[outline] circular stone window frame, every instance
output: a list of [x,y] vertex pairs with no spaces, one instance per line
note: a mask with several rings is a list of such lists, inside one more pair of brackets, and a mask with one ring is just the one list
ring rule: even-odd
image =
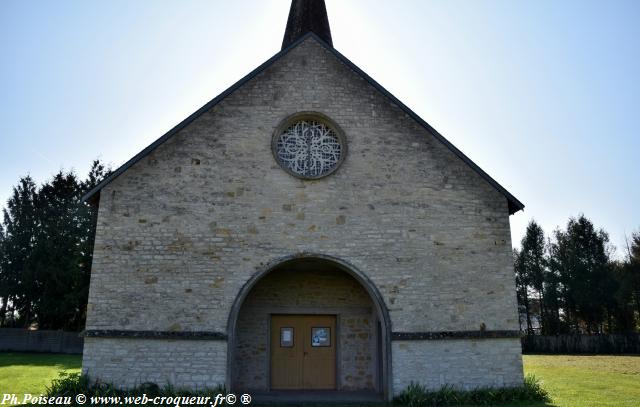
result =
[[[348,151],[347,142],[345,134],[341,127],[333,120],[323,113],[312,111],[301,111],[293,114],[287,117],[280,122],[272,136],[271,147],[272,153],[279,167],[294,177],[304,180],[317,180],[329,176],[338,170],[341,166],[347,155]],[[330,170],[323,174],[315,176],[310,176],[294,172],[283,163],[278,155],[277,145],[279,137],[291,126],[297,122],[305,120],[320,122],[331,129],[336,135],[341,146],[341,155],[335,166]]]

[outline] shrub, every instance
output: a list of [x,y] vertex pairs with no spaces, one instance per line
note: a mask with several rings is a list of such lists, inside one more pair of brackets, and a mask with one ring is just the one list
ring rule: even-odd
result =
[[416,383],[411,383],[406,390],[394,399],[394,404],[410,407],[462,406],[465,405],[496,405],[517,402],[521,402],[540,401],[544,402],[549,401],[548,393],[541,387],[540,383],[534,376],[528,375],[525,379],[523,386],[516,387],[496,388],[479,388],[472,390],[460,390],[447,384],[438,390],[434,391],[427,390],[426,387]]
[[[145,393],[149,398],[159,396],[174,397],[183,396],[187,397],[196,396],[209,396],[214,398],[218,394],[227,394],[225,389],[222,385],[212,389],[193,390],[175,387],[169,384],[161,387],[154,383],[142,383],[135,387],[127,389],[118,388],[111,384],[98,381],[91,381],[89,377],[75,373],[70,374],[62,372],[57,379],[54,379],[48,388],[45,395],[48,397],[71,396],[74,403],[76,395],[82,393],[89,399],[91,397],[120,396],[141,396]],[[86,404],[91,404],[88,399]]]

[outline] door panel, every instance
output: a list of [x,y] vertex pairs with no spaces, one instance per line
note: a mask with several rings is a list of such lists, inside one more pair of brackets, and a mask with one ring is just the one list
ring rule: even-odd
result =
[[[311,316],[304,318],[305,334],[303,345],[303,354],[304,358],[303,369],[303,383],[305,388],[310,389],[335,389],[335,381],[336,377],[335,370],[335,363],[336,359],[335,348],[336,344],[335,337],[335,316]],[[318,338],[319,331],[325,333],[326,338]],[[314,343],[314,328],[316,335],[316,340]],[[319,339],[325,339],[322,343]]]
[[271,389],[336,389],[336,317],[324,315],[272,315],[271,320]]
[[[302,371],[303,351],[301,346],[302,338],[302,328],[299,324],[299,320],[290,316],[273,315],[271,319],[271,387],[275,389],[298,389],[302,388],[302,378],[300,372]],[[282,346],[281,339],[283,329],[290,329],[292,334],[292,341],[291,346]]]

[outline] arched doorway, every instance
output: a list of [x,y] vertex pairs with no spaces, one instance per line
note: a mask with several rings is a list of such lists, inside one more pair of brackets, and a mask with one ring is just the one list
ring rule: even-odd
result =
[[[227,382],[232,390],[267,391],[285,389],[331,389],[341,391],[369,391],[379,393],[388,399],[390,392],[390,336],[391,329],[389,316],[379,291],[363,273],[343,260],[326,255],[300,254],[271,262],[259,270],[242,288],[235,299],[228,322]],[[283,378],[281,371],[289,372]]]

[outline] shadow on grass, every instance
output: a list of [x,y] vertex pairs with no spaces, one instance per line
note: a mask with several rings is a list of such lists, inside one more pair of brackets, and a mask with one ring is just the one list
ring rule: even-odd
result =
[[81,355],[73,354],[41,353],[5,352],[0,352],[0,367],[23,366],[29,366],[40,367],[42,366],[59,368],[64,370],[71,369],[77,369],[81,368],[81,363],[82,359]]

